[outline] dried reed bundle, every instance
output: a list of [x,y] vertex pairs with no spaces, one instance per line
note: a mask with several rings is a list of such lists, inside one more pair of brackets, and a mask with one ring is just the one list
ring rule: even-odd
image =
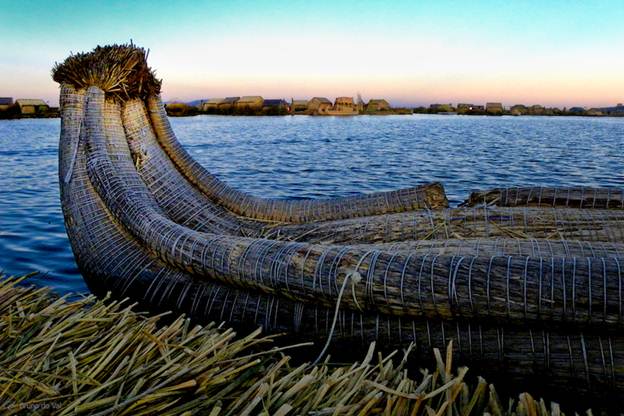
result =
[[493,238],[535,239],[556,240],[575,240],[597,242],[624,243],[624,211],[614,210],[520,207],[483,207],[453,208],[438,210],[426,210],[333,221],[318,222],[303,224],[277,225],[267,228],[263,235],[265,238],[326,244],[341,244],[386,243],[410,240],[431,240]]
[[470,196],[462,205],[467,206],[474,206],[482,204],[501,206],[533,206],[570,207],[600,209],[615,208],[624,209],[624,189],[614,188],[568,187],[511,187],[509,188],[497,188],[473,192]]
[[149,52],[130,43],[126,45],[97,46],[92,52],[72,54],[62,63],[56,63],[52,71],[52,77],[56,82],[69,84],[79,89],[95,85],[105,91],[107,95],[122,100],[137,97],[145,99],[149,96],[160,92],[161,81],[156,78],[154,73],[147,64],[147,60]]
[[259,236],[262,227],[267,223],[248,219],[234,214],[212,201],[204,194],[186,180],[160,146],[155,136],[143,100],[133,99],[124,103],[122,107],[122,126],[117,123],[119,119],[115,119],[116,127],[121,135],[124,130],[137,172],[158,203],[170,218],[182,225],[194,230],[224,234],[248,236]]
[[[478,239],[413,240],[375,245],[378,249],[394,253],[411,253],[415,255],[438,256],[474,257],[479,256],[512,256],[542,258],[560,257],[577,258],[624,258],[624,243],[611,243],[569,240],[525,239],[499,238]],[[353,245],[354,248],[365,248],[370,246],[365,244],[363,245]]]
[[21,279],[1,279],[0,284],[0,320],[5,328],[0,334],[0,406],[4,415],[29,414],[63,415],[68,414],[165,415],[222,414],[227,415],[272,414],[278,415],[373,414],[409,415],[422,414],[473,415],[488,413],[495,415],[563,415],[558,404],[533,399],[528,393],[521,393],[517,401],[501,402],[493,386],[480,377],[475,382],[467,383],[468,368],[456,368],[452,341],[443,355],[437,347],[427,359],[434,371],[422,370],[416,377],[407,371],[408,365],[419,353],[413,345],[400,353],[394,352],[385,356],[375,355],[373,343],[361,361],[350,365],[334,365],[326,361],[320,365],[294,364],[284,352],[292,347],[274,346],[274,338],[259,336],[259,330],[240,338],[231,330],[211,324],[204,327],[191,325],[190,320],[180,317],[161,323],[162,316],[148,316],[134,311],[130,304],[97,300],[92,296],[73,302],[51,296],[46,289],[17,286]]
[[176,139],[168,120],[166,112],[158,95],[148,97],[147,104],[153,128],[159,143],[186,179],[213,200],[236,214],[251,218],[270,221],[297,223],[325,220],[340,219],[387,213],[409,211],[415,209],[448,207],[448,202],[443,187],[439,182],[396,191],[375,193],[367,195],[326,200],[283,200],[258,198],[233,188],[211,174],[191,157]]

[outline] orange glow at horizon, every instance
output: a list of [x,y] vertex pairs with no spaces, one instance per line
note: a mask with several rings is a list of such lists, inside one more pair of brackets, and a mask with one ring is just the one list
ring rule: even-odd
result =
[[[505,104],[540,104],[550,106],[608,106],[624,101],[624,77],[615,69],[624,67],[624,55],[610,55],[598,47],[548,49],[544,50],[518,49],[513,51],[513,56],[504,48],[435,41],[420,42],[397,40],[388,45],[387,39],[368,39],[364,42],[334,42],[332,38],[297,39],[263,38],[255,44],[253,40],[230,36],[221,42],[202,45],[200,53],[192,53],[184,48],[163,50],[153,55],[158,74],[164,78],[163,95],[166,99],[188,100],[209,97],[255,95],[278,98],[309,98],[313,96],[353,96],[360,92],[365,99],[383,97],[397,105],[426,105],[430,103],[449,103],[468,102],[477,104],[493,101]],[[611,56],[607,63],[603,56]],[[266,48],[267,42],[275,47]]]
[[[392,8],[377,1],[364,8],[341,2],[304,2],[281,7],[270,4],[183,4],[165,1],[160,10],[147,3],[125,2],[119,9],[103,3],[97,7],[102,20],[99,25],[61,27],[41,17],[45,14],[16,2],[6,9],[15,9],[0,28],[5,34],[4,57],[0,64],[0,96],[19,98],[42,98],[53,104],[58,104],[58,86],[49,78],[52,62],[64,60],[71,51],[87,51],[99,44],[122,43],[131,39],[150,50],[149,62],[163,81],[163,99],[188,101],[213,97],[259,95],[269,98],[297,98],[355,96],[359,91],[364,99],[387,98],[393,105],[412,106],[436,103],[472,103],[501,102],[506,106],[517,104],[569,107],[573,106],[602,107],[624,102],[624,57],[615,40],[621,32],[624,10],[620,3],[607,1],[596,3],[504,2],[494,8],[481,3],[433,2],[395,2]],[[93,14],[93,7],[67,2],[65,12]],[[43,33],[37,36],[23,36],[25,26]]]

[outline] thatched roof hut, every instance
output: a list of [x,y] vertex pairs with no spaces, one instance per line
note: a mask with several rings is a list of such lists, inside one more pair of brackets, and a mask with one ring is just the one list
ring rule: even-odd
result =
[[494,114],[498,114],[503,113],[504,109],[502,103],[496,102],[487,102],[485,108],[488,113]]
[[370,99],[367,105],[366,106],[366,111],[368,112],[389,111],[390,109],[390,105],[388,101],[384,99]]
[[47,103],[40,99],[28,99],[19,98],[15,102],[19,109],[22,114],[34,114],[43,111],[47,110],[49,107]]
[[291,113],[296,114],[304,114],[307,112],[308,108],[308,100],[295,100],[293,99],[291,103]]
[[238,107],[245,107],[254,108],[258,109],[263,107],[264,100],[262,96],[242,96],[241,98],[236,101],[235,106]]
[[11,97],[0,97],[0,110],[5,110],[12,106],[13,104],[13,98]]
[[201,107],[200,107],[202,111],[208,111],[220,109],[220,110],[231,109],[241,97],[226,97],[224,98],[212,98],[202,101]]

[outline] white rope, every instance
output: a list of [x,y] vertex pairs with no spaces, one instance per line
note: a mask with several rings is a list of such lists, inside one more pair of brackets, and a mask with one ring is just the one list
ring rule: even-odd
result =
[[[340,303],[349,279],[352,283],[352,289],[354,298],[355,300],[355,284],[359,283],[363,279],[357,269],[346,275],[337,298],[332,325],[331,326],[330,331],[325,344],[322,350],[318,356],[315,360],[311,365],[313,366],[317,365],[324,356],[328,349],[334,334],[336,323],[338,319]],[[357,299],[356,302],[357,305]]]
[[[78,156],[78,151],[80,147],[81,141],[81,135],[82,133],[84,120],[82,120],[80,124],[78,132],[72,151],[72,153],[67,172],[63,180],[66,185],[70,183]],[[85,100],[85,108],[87,104],[86,97]]]

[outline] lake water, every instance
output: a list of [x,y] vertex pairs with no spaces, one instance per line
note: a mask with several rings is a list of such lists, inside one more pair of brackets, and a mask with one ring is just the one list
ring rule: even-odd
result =
[[[624,186],[624,119],[588,118],[423,116],[422,115],[375,117],[230,117],[208,116],[171,119],[177,136],[195,158],[218,176],[239,188],[260,196],[311,198],[330,197],[400,188],[428,181],[443,181],[452,204],[460,202],[474,189],[498,186],[543,185]],[[59,119],[0,121],[0,269],[7,274],[23,274],[35,270],[43,273],[33,280],[37,283],[50,285],[59,293],[87,291],[75,264],[64,228],[59,200],[57,173],[57,151],[60,123]]]

